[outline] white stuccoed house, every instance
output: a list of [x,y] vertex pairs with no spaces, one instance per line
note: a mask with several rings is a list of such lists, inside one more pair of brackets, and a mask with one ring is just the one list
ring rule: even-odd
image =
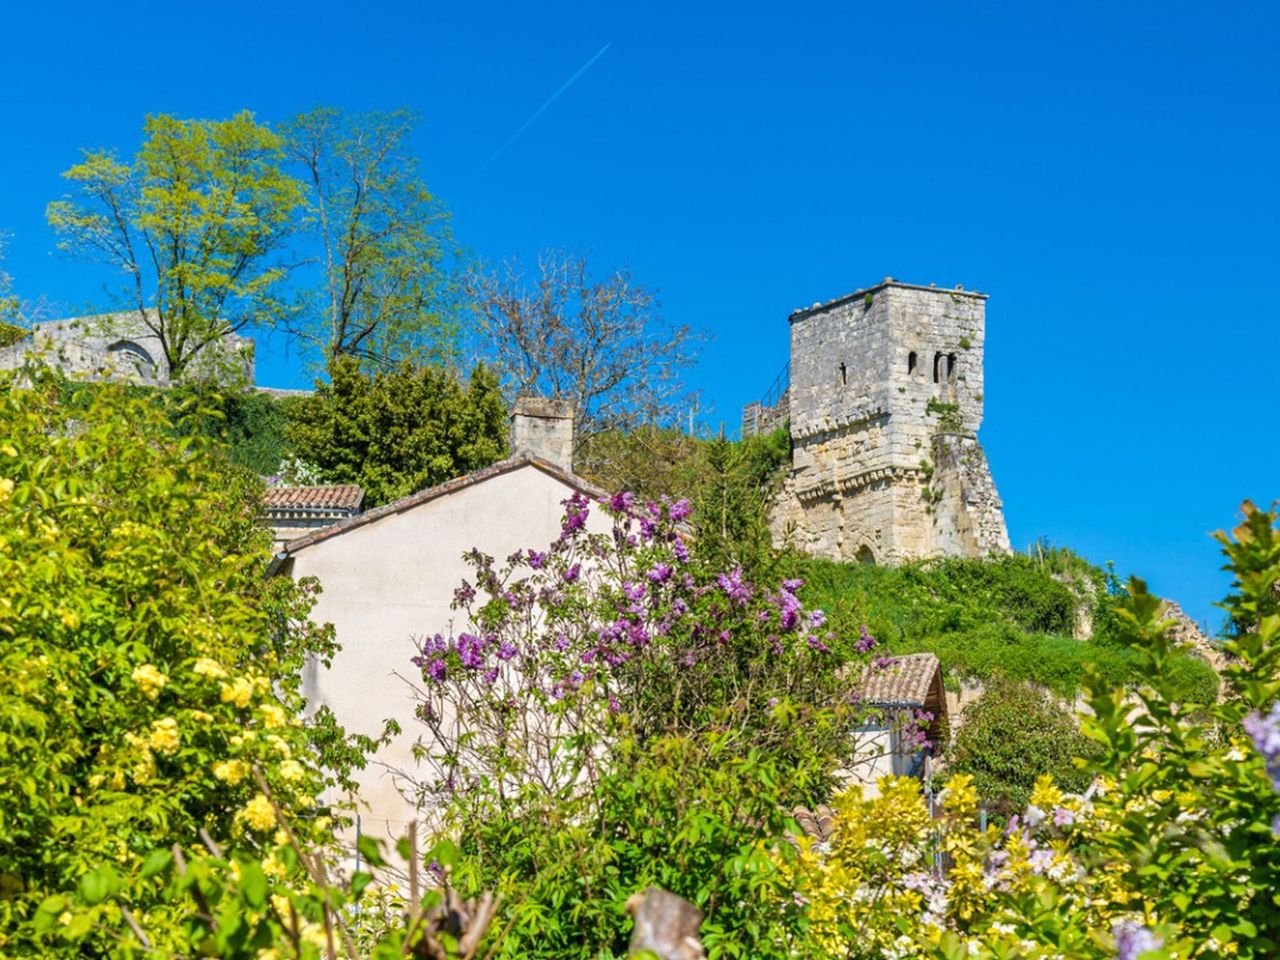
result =
[[[419,811],[401,790],[409,785],[397,772],[415,769],[414,745],[423,731],[414,714],[416,669],[411,662],[423,637],[448,631],[456,612],[450,609],[455,588],[472,573],[462,556],[473,547],[500,560],[521,549],[543,549],[560,535],[565,500],[579,492],[599,501],[608,495],[572,474],[573,414],[567,405],[540,399],[519,400],[512,415],[513,457],[492,466],[357,515],[284,543],[271,566],[275,575],[318,578],[322,588],[312,619],[333,624],[342,649],[328,669],[312,663],[304,674],[304,692],[312,709],[327,705],[348,732],[378,737],[389,717],[399,722],[403,731],[379,751],[357,776],[361,833],[394,840],[403,836],[411,820],[431,821],[431,811]],[[612,523],[599,509],[592,509],[587,523],[590,531],[609,532]]]

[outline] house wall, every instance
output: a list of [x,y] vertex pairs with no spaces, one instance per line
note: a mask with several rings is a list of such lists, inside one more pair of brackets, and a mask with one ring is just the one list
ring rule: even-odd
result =
[[[310,707],[328,706],[348,732],[378,736],[387,718],[397,719],[403,731],[357,774],[363,833],[396,839],[413,818],[427,820],[402,796],[396,771],[414,770],[413,744],[427,732],[414,716],[415,642],[439,632],[448,635],[455,613],[450,608],[455,587],[471,573],[461,555],[474,546],[501,561],[522,547],[543,549],[559,535],[564,500],[572,494],[572,487],[529,464],[299,549],[291,563],[292,577],[317,576],[323,589],[312,616],[315,621],[333,623],[342,649],[328,669],[312,664],[303,680]],[[592,509],[587,528],[602,532],[612,527],[598,507]]]

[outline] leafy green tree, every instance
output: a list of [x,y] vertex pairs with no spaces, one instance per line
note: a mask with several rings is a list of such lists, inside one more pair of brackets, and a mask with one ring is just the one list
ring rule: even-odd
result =
[[346,355],[382,369],[402,360],[439,360],[453,354],[458,327],[456,289],[446,265],[452,249],[448,213],[420,179],[409,142],[417,119],[408,111],[349,114],[323,106],[293,119],[284,129],[287,154],[303,171],[311,224],[318,235],[323,281],[295,331],[307,342],[322,348],[326,363]]
[[297,402],[288,431],[298,457],[318,468],[328,482],[360,484],[366,490],[366,503],[375,506],[481,468],[501,459],[507,452],[507,412],[494,372],[478,365],[464,385],[450,368],[430,364],[415,366],[406,362],[389,371],[363,372],[355,358],[343,356],[330,365],[330,380],[319,384],[314,394]]
[[[19,316],[19,299],[13,292],[12,277],[0,267],[0,347],[8,345],[26,333],[17,323]],[[7,237],[0,233],[0,261],[3,261]]]
[[178,380],[205,350],[248,325],[269,326],[281,320],[286,309],[277,292],[286,270],[272,257],[283,247],[302,197],[300,184],[282,170],[281,138],[246,112],[221,121],[183,120],[167,115],[148,116],[144,124],[144,142],[133,164],[122,163],[111,150],[85,151],[82,161],[63,173],[78,193],[47,205],[47,220],[61,238],[59,248],[95,259],[129,276],[129,286],[122,296],[140,326],[159,339],[167,375]]
[[[90,937],[78,955],[103,955],[114,937],[127,924],[119,905],[101,905],[58,922],[67,896],[78,889],[93,905],[126,884],[133,916],[156,947],[166,947],[181,923],[148,879],[153,850],[197,844],[201,829],[216,846],[259,852],[275,830],[276,814],[252,772],[257,767],[276,802],[286,809],[309,812],[323,787],[341,780],[360,755],[324,713],[304,726],[299,678],[307,656],[327,660],[335,648],[331,630],[307,622],[316,585],[264,579],[269,542],[255,522],[259,482],[200,436],[182,437],[165,408],[109,383],[68,407],[58,378],[29,368],[20,389],[12,375],[0,382],[0,945],[6,955],[58,955],[65,938]],[[314,815],[297,828],[318,843],[329,834]]]
[[970,775],[986,809],[1001,821],[1026,806],[1038,778],[1047,774],[1066,790],[1079,791],[1088,786],[1092,776],[1077,769],[1073,759],[1094,753],[1089,740],[1084,737],[1072,712],[1054,700],[1046,690],[1029,683],[998,680],[965,710],[949,760],[949,772]]

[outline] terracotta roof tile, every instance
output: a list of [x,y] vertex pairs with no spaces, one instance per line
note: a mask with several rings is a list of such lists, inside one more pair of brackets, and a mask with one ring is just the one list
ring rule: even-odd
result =
[[363,502],[364,492],[359,485],[329,485],[325,486],[305,486],[297,487],[283,486],[269,487],[264,494],[263,502],[268,513],[274,510],[320,509],[325,510],[358,510]]
[[870,705],[885,707],[924,707],[929,700],[931,688],[940,671],[939,659],[933,653],[918,653],[895,656],[884,666],[870,665],[863,677],[860,692],[863,700]]

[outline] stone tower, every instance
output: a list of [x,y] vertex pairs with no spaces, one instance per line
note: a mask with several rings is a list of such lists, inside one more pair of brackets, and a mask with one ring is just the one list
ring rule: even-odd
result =
[[984,294],[911,285],[887,279],[880,284],[790,315],[790,385],[775,407],[750,406],[744,418],[744,433],[789,415],[794,465],[771,516],[776,540],[790,540],[809,553],[837,559],[892,563],[938,555],[981,556],[1010,550],[1001,504],[977,435],[983,413]]

